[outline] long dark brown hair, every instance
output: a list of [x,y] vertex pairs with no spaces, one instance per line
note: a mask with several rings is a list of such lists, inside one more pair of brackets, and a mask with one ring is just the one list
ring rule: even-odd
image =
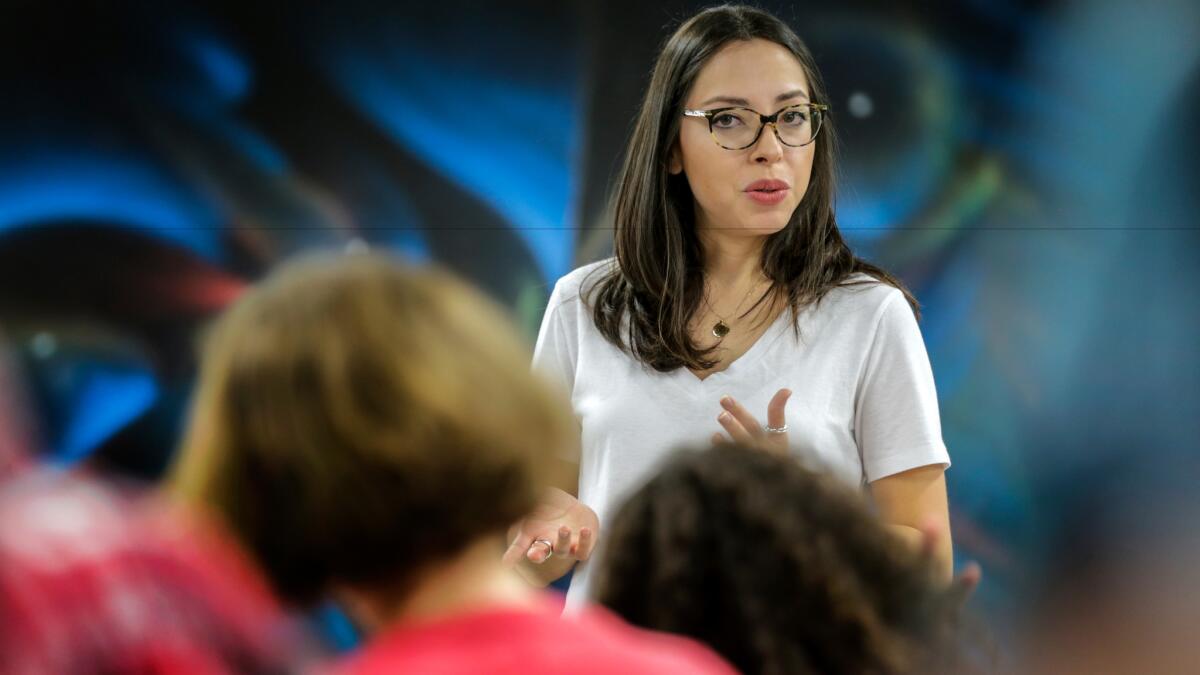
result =
[[[712,348],[704,349],[692,339],[687,326],[702,301],[704,256],[695,228],[693,196],[685,176],[668,173],[668,156],[678,136],[683,102],[703,66],[720,48],[733,41],[763,39],[783,46],[794,55],[807,75],[812,102],[828,102],[826,89],[809,49],[787,25],[769,13],[753,7],[727,5],[704,10],[682,24],[666,42],[658,58],[615,186],[614,205],[616,265],[605,269],[586,294],[597,329],[605,338],[652,368],[665,372],[684,366],[695,369],[713,368]],[[835,182],[835,138],[833,120],[827,116],[816,139],[814,164],[807,192],[786,226],[766,239],[760,265],[772,285],[767,295],[790,305],[798,332],[798,313],[836,287],[864,282],[850,278],[860,272],[901,290],[917,313],[917,302],[898,279],[853,254],[838,231],[833,206]]]

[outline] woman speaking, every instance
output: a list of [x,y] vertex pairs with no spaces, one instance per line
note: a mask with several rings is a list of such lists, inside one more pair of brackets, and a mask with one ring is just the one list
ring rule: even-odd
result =
[[726,5],[700,12],[671,35],[657,60],[615,188],[615,258],[578,268],[557,282],[545,314],[535,350],[535,365],[566,388],[582,430],[579,455],[562,458],[577,470],[577,482],[547,492],[539,509],[512,529],[507,557],[528,579],[545,584],[577,566],[567,603],[576,606],[588,595],[590,558],[596,545],[603,547],[603,523],[627,495],[644,483],[672,449],[689,443],[728,440],[798,457],[855,485],[866,485],[881,519],[903,539],[933,541],[940,572],[948,579],[952,562],[944,473],[950,461],[941,436],[936,394],[928,357],[916,322],[916,301],[895,277],[853,255],[839,232],[834,212],[834,132],[825,89],[809,50],[788,26],[763,10]]

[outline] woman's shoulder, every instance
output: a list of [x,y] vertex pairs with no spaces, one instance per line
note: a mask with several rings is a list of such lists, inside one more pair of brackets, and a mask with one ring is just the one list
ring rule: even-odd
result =
[[555,287],[577,293],[586,286],[606,276],[610,272],[617,269],[617,262],[615,257],[611,257],[587,264],[573,270],[559,279]]
[[577,302],[598,282],[607,276],[612,271],[616,269],[616,257],[612,257],[584,265],[573,270],[559,279],[556,283],[551,296],[550,306],[554,307],[569,302]]
[[822,302],[843,311],[852,311],[876,314],[896,301],[905,302],[903,291],[874,277],[864,273],[856,273],[847,277],[835,287],[828,291]]
[[912,315],[903,292],[894,286],[864,274],[857,274],[847,278],[824,294],[820,301],[803,309],[799,317],[802,341],[829,340],[839,345],[841,351],[851,352],[868,347],[880,330],[912,320]]

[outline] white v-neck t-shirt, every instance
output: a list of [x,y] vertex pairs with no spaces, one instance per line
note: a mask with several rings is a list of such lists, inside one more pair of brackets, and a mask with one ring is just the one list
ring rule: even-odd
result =
[[577,607],[589,598],[591,571],[603,555],[605,525],[628,496],[652,476],[660,464],[681,446],[706,447],[714,433],[724,431],[717,420],[722,395],[731,395],[764,423],[769,399],[782,387],[793,390],[785,409],[791,452],[807,464],[823,468],[854,487],[927,464],[948,467],[950,462],[941,434],[937,399],[929,360],[913,313],[900,290],[878,282],[837,288],[800,313],[798,339],[792,328],[792,312],[786,309],[749,350],[723,370],[701,380],[685,367],[664,374],[647,367],[603,338],[594,325],[589,308],[580,295],[616,261],[611,259],[579,268],[558,281],[548,303],[535,348],[534,366],[566,389],[581,427],[579,466],[579,499],[598,514],[601,526],[593,559],[576,567],[567,598],[568,609]]

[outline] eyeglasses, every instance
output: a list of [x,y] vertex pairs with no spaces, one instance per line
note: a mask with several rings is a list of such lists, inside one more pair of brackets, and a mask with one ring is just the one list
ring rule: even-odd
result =
[[749,108],[729,107],[706,110],[684,109],[684,116],[707,118],[710,133],[716,143],[723,148],[731,150],[745,149],[757,143],[765,126],[770,123],[777,138],[782,144],[792,147],[801,147],[809,144],[815,140],[825,113],[830,109],[827,104],[804,103],[785,107],[771,115],[763,115]]

